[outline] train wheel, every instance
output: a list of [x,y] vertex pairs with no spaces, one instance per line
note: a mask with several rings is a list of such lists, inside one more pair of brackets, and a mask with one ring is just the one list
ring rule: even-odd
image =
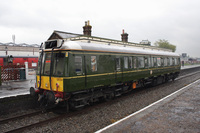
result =
[[157,84],[157,78],[154,78],[152,81],[151,85],[154,86],[158,85]]
[[105,100],[108,101],[109,101],[113,99],[115,95],[114,96],[114,92],[112,92],[107,94],[106,93]]

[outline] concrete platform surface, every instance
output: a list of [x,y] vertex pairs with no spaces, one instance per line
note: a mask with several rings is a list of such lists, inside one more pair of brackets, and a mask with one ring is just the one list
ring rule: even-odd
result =
[[193,68],[198,67],[200,67],[200,64],[193,64],[195,65],[191,65],[181,66],[181,70]]
[[101,132],[106,133],[128,133],[132,132],[137,133],[137,132],[144,133],[163,133],[167,132],[172,133],[176,132],[179,133],[200,133],[200,79],[195,82],[190,84],[168,96],[156,102],[141,110],[122,119],[96,132],[97,133]]
[[36,75],[28,75],[27,79],[25,80],[13,81],[9,81],[3,82],[1,86],[0,87],[0,99],[3,98],[14,96],[21,95],[30,94],[29,90],[31,86],[32,87],[35,87],[35,81],[36,83],[35,76]]

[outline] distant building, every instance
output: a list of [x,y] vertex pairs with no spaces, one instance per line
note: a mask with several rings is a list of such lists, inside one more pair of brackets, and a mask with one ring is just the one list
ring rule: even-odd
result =
[[[12,63],[14,65],[24,65],[25,62],[28,62],[28,67],[31,68],[36,68],[37,66],[38,59],[39,53],[39,45],[35,44],[29,45],[24,43],[22,44],[17,44],[13,43],[9,42],[11,43],[0,43],[0,66],[7,65],[10,63]],[[12,62],[9,61],[12,60]]]
[[23,44],[17,44],[13,43],[9,42],[11,43],[0,43],[0,56],[6,56],[10,55],[15,56],[39,56],[39,48],[40,46],[36,44],[28,45],[30,44],[21,43]]
[[181,58],[181,62],[182,60],[185,64],[186,63],[189,61],[189,56],[187,56],[187,53],[182,53],[180,57]]
[[151,46],[151,42],[147,40],[142,40],[139,44],[150,46]]

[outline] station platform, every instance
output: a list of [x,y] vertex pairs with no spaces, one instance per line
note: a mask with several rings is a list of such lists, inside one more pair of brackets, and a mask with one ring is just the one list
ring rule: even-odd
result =
[[197,64],[193,65],[191,65],[181,66],[181,70],[193,68],[198,67],[200,67],[200,64],[195,65]]
[[195,133],[200,132],[200,96],[200,79],[190,84],[173,93],[166,97],[140,110],[104,128],[96,132],[97,133],[117,133],[144,132],[151,132],[158,133],[171,132],[169,133],[176,132],[184,132],[188,133],[192,132]]
[[26,78],[26,80],[13,81],[9,81],[3,82],[1,86],[0,87],[0,99],[3,98],[15,96],[22,95],[30,94],[29,90],[30,88],[31,87],[35,87],[35,81],[36,83],[35,77],[36,79],[35,73],[31,73],[33,74],[29,74]]

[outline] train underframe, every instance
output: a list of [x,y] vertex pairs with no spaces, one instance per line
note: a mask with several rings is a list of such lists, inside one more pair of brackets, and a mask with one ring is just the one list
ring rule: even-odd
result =
[[44,106],[48,108],[54,107],[58,105],[60,106],[67,107],[68,110],[73,110],[78,109],[84,107],[88,105],[91,105],[96,102],[104,100],[107,101],[120,96],[125,93],[129,92],[136,88],[140,87],[144,87],[150,85],[150,86],[154,86],[170,81],[168,80],[173,80],[178,77],[179,73],[180,72],[174,72],[176,73],[164,74],[166,75],[161,75],[154,77],[150,77],[146,79],[140,79],[136,81],[131,81],[122,83],[118,83],[114,86],[103,86],[101,87],[78,91],[69,93],[62,92],[55,92],[47,90],[41,89],[39,89],[35,90],[32,86],[30,89],[30,94],[39,102],[41,106]]

